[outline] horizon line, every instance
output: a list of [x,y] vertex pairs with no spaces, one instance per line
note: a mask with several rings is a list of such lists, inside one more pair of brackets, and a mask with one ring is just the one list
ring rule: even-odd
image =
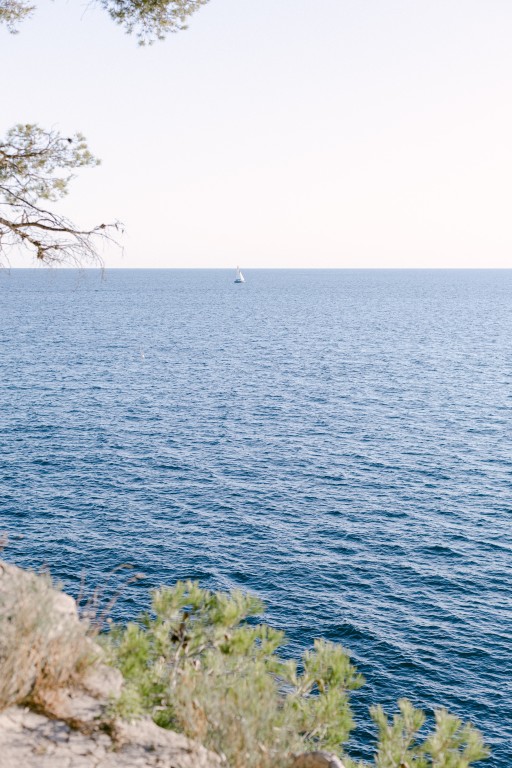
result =
[[[81,266],[41,265],[17,267],[9,266],[0,267],[0,272],[7,273],[13,271],[72,271],[77,272],[94,271],[98,272],[119,271],[227,271],[233,271],[237,267],[136,267],[114,266]],[[247,267],[242,268],[247,271],[440,271],[511,271],[512,267],[481,267],[477,266],[455,267],[428,267],[424,266],[408,267]]]

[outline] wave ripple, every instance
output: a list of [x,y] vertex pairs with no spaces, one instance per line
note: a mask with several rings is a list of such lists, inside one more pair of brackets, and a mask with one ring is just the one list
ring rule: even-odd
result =
[[[27,270],[2,276],[0,468],[2,473],[1,526],[13,535],[7,555],[22,565],[47,564],[75,592],[83,568],[92,583],[102,583],[113,566],[127,561],[146,573],[150,584],[191,577],[217,588],[238,586],[255,591],[268,603],[270,622],[287,629],[295,652],[320,635],[348,645],[369,683],[355,698],[362,724],[353,741],[358,754],[368,756],[368,704],[377,700],[388,707],[404,694],[428,710],[443,705],[480,726],[494,751],[488,766],[512,765],[511,533],[512,276],[510,272],[253,271],[241,287],[224,271],[110,271],[103,282],[97,273]],[[131,587],[118,610],[128,616],[145,604],[147,584]]]

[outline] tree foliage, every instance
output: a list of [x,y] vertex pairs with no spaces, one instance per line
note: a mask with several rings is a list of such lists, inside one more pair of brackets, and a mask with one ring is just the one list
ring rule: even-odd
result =
[[[351,662],[347,651],[339,645],[320,640],[297,661],[283,659],[280,650],[285,641],[284,634],[255,620],[263,610],[261,601],[237,591],[227,594],[202,590],[196,582],[178,582],[174,588],[161,588],[153,593],[151,611],[124,627],[116,627],[104,638],[112,662],[121,669],[126,682],[117,710],[123,716],[150,714],[159,725],[179,730],[225,756],[230,768],[267,768],[287,765],[293,753],[321,749],[338,753],[348,767],[356,765],[346,753],[346,745],[354,725],[349,696],[365,682]],[[406,700],[400,700],[398,713],[390,723],[381,707],[372,708],[372,715],[379,731],[373,768],[467,768],[488,753],[477,730],[443,710],[436,712],[433,732],[422,737],[425,715]],[[358,768],[371,768],[368,764],[360,764]]]
[[53,130],[46,131],[36,125],[20,124],[8,131],[4,140],[0,142],[0,254],[7,254],[12,247],[24,246],[39,259],[47,263],[60,262],[80,263],[85,259],[93,261],[98,259],[97,238],[110,238],[111,225],[101,224],[91,229],[80,229],[65,217],[50,210],[47,204],[58,200],[66,194],[75,169],[96,166],[99,162],[90,152],[83,136],[79,134],[66,138]]
[[17,33],[19,24],[32,13],[35,7],[31,5],[23,0],[0,0],[0,24],[5,24],[11,33]]
[[[67,139],[54,130],[45,130],[34,124],[16,126],[8,131],[0,146],[0,263],[7,260],[10,249],[21,246],[26,248],[44,263],[102,263],[97,245],[100,239],[112,239],[112,225],[101,224],[89,229],[82,229],[44,204],[54,202],[67,193],[73,170],[99,164],[88,149],[84,138],[80,133]],[[128,32],[136,35],[140,44],[150,43],[170,33],[185,29],[188,18],[209,0],[97,0],[111,17]],[[17,32],[19,25],[35,8],[26,0],[0,0],[0,25],[5,25],[10,32]]]
[[[188,19],[210,0],[96,0],[107,11],[111,18],[123,27],[126,32],[135,34],[141,44],[151,43],[156,40],[165,38],[167,34],[186,29]],[[5,24],[12,33],[17,32],[20,23],[34,11],[34,6],[24,0],[0,0],[0,24]]]
[[126,32],[136,34],[140,44],[150,43],[157,39],[162,40],[169,33],[173,33],[187,28],[187,19],[210,0],[101,0],[102,7],[106,9],[113,20],[122,25]]

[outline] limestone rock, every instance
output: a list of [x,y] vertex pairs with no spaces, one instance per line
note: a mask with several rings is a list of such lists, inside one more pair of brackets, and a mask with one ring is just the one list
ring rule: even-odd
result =
[[113,728],[116,744],[125,749],[142,748],[150,753],[172,755],[176,765],[185,768],[215,768],[224,764],[221,758],[204,747],[194,742],[183,735],[158,727],[149,717],[129,723],[122,721],[116,721]]
[[0,560],[0,616],[18,613],[23,600],[35,596],[44,601],[52,616],[52,621],[48,628],[51,637],[55,637],[70,623],[75,625],[78,621],[78,614],[76,604],[72,597],[58,590],[52,588],[49,577],[19,568]]
[[[0,713],[0,768],[221,768],[223,761],[216,755],[182,735],[161,729],[148,719],[127,723],[116,720],[112,722],[107,708],[111,700],[120,694],[123,682],[120,672],[102,663],[102,651],[86,634],[86,628],[79,620],[76,604],[72,598],[53,588],[49,578],[0,562],[0,707],[5,707]],[[38,710],[9,705],[27,701]],[[77,659],[84,660],[79,675],[75,669]]]
[[[123,678],[120,671],[103,663],[97,663],[86,670],[81,679],[81,686],[91,695],[102,700],[108,700],[119,696],[123,685]],[[101,650],[97,647],[99,652]]]
[[344,768],[344,765],[336,755],[322,751],[316,751],[297,755],[293,760],[291,768]]
[[11,707],[0,714],[0,768],[93,768],[221,768],[222,762],[219,757],[181,735],[165,731],[149,721],[142,721],[129,725],[119,725],[115,730],[120,740],[114,740],[108,735],[100,731],[87,735],[70,727],[67,723],[59,720],[51,720],[22,707]]
[[85,733],[90,733],[99,727],[105,719],[108,706],[112,700],[119,696],[123,683],[121,672],[102,663],[97,663],[85,671],[79,682],[73,687],[65,687],[40,691],[37,698],[38,708],[54,718],[62,720]]

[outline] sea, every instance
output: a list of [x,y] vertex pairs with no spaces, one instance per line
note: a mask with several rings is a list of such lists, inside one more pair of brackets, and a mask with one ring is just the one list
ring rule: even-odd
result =
[[124,586],[114,609],[115,618],[125,621],[147,607],[150,587],[190,578],[212,589],[243,588],[263,598],[268,622],[287,631],[287,654],[299,654],[319,636],[345,645],[367,683],[353,698],[358,725],[350,746],[355,757],[371,758],[374,733],[368,706],[380,702],[391,715],[404,695],[429,714],[441,706],[480,727],[493,752],[485,767],[506,768],[512,759],[512,270],[244,270],[246,284],[234,285],[234,270],[91,270],[31,269],[0,272],[0,531],[9,534],[3,557],[24,567],[47,568],[72,594],[122,581],[131,572],[145,577]]

